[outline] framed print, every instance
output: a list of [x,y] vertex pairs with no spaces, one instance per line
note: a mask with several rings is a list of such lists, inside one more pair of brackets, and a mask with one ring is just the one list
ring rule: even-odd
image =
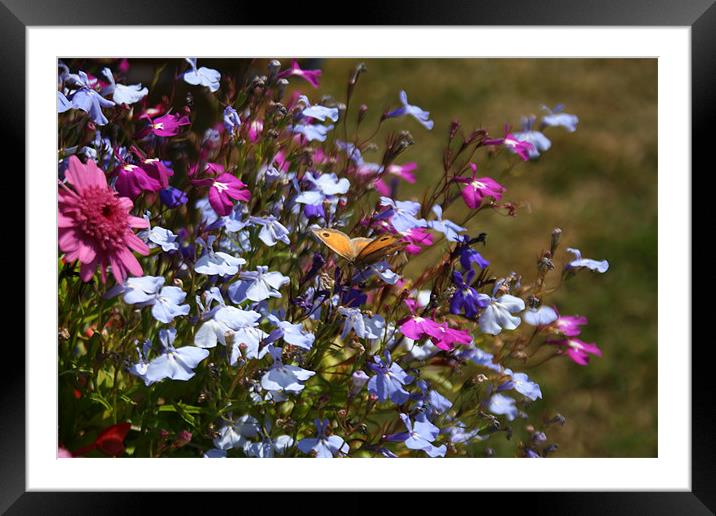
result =
[[692,340],[691,286],[692,158],[705,153],[716,12],[708,3],[592,7],[571,3],[550,9],[415,5],[393,12],[364,10],[346,27],[313,18],[309,27],[280,16],[264,27],[249,23],[264,16],[254,5],[235,16],[236,6],[109,6],[94,10],[81,2],[3,6],[5,80],[3,100],[9,148],[20,149],[25,134],[26,347],[15,347],[3,400],[3,509],[18,515],[48,507],[59,513],[142,509],[136,491],[528,491],[559,513],[626,512],[708,514],[715,504],[708,488],[714,469],[703,346]]

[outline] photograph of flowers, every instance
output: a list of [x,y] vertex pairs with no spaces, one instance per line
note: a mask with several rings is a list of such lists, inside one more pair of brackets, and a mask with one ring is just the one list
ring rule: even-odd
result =
[[58,457],[321,458],[657,457],[657,59],[278,58],[59,58],[57,79]]

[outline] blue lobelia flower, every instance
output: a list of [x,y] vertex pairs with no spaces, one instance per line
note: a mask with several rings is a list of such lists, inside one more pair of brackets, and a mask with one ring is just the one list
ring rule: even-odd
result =
[[470,247],[468,237],[464,237],[460,246],[458,247],[457,251],[459,255],[459,259],[462,267],[466,270],[472,269],[472,263],[477,264],[482,269],[488,267],[490,262],[485,259],[480,253]]
[[[263,458],[273,458],[276,454],[281,455],[285,454],[287,450],[293,446],[294,442],[293,438],[287,435],[280,435],[273,439],[268,435],[264,433],[260,441],[246,443],[243,447],[243,451],[248,457]],[[266,424],[267,430],[270,433],[270,425]]]
[[63,113],[73,108],[72,104],[62,92],[57,91],[57,113]]
[[375,324],[369,324],[366,319],[367,319],[358,308],[349,308],[342,306],[337,309],[341,315],[345,317],[341,338],[345,339],[352,329],[359,338],[372,339],[376,339],[380,337],[379,333],[374,333],[375,328]]
[[385,118],[392,118],[407,115],[413,116],[417,121],[421,123],[426,129],[431,130],[433,127],[433,121],[429,119],[429,112],[425,111],[419,107],[408,103],[407,93],[403,90],[401,90],[399,96],[400,96],[400,100],[403,106],[385,114]]
[[149,362],[148,361],[149,353],[150,355],[152,345],[150,340],[145,340],[141,351],[137,343],[136,348],[138,356],[138,361],[130,366],[129,366],[128,370],[131,374],[140,378],[143,380],[146,386],[150,386],[154,382],[146,377],[146,373]]
[[148,232],[147,237],[150,242],[161,247],[164,252],[178,251],[179,247],[179,243],[177,241],[178,236],[169,230],[158,226],[153,226]]
[[298,100],[298,102],[302,103],[306,106],[300,114],[304,117],[308,117],[325,122],[327,118],[334,122],[337,122],[339,117],[339,108],[331,108],[320,105],[311,105],[306,95],[301,95]]
[[511,376],[511,379],[499,386],[497,390],[500,391],[513,389],[522,394],[533,401],[539,398],[542,398],[541,390],[538,384],[530,380],[526,373],[513,373],[511,369],[506,368],[503,373]]
[[192,68],[183,74],[184,81],[192,85],[201,85],[207,87],[212,92],[219,91],[221,74],[217,70],[204,67],[197,68],[197,58],[184,58]]
[[247,299],[255,302],[259,302],[273,297],[278,298],[282,297],[279,290],[283,285],[289,283],[290,279],[279,272],[268,272],[268,267],[264,266],[257,266],[256,271],[249,271],[241,272],[239,280],[230,285],[228,292],[230,298],[234,303],[238,304]]
[[457,444],[467,443],[473,440],[477,440],[481,441],[486,439],[488,437],[479,435],[479,429],[468,430],[467,426],[461,421],[457,421],[446,429],[446,433],[452,443]]
[[190,306],[182,303],[187,295],[178,287],[170,286],[162,287],[165,280],[162,276],[129,277],[120,292],[124,293],[124,301],[129,304],[137,304],[140,308],[152,305],[152,314],[155,319],[166,324],[171,322],[176,316],[188,315]]
[[478,293],[475,289],[470,286],[476,274],[474,269],[470,269],[463,280],[462,274],[458,271],[453,271],[453,281],[457,288],[450,301],[450,312],[457,315],[464,313],[467,318],[475,318],[480,310],[488,305],[489,301],[489,297]]
[[411,396],[412,398],[416,399],[418,408],[425,411],[428,415],[433,416],[443,414],[452,407],[452,402],[451,402],[436,390],[430,388],[426,380],[421,379],[416,382],[421,391],[419,394]]
[[250,217],[249,221],[255,224],[261,225],[262,227],[259,233],[259,239],[266,245],[271,247],[280,241],[286,244],[290,244],[290,240],[288,236],[289,232],[287,228],[281,224],[275,216],[271,215],[267,217]]
[[276,348],[272,345],[266,346],[273,360],[273,364],[269,371],[264,374],[261,379],[261,385],[263,389],[272,393],[277,393],[281,394],[285,393],[294,394],[301,392],[304,388],[303,382],[305,382],[316,373],[297,366],[283,364],[281,356],[282,348]]
[[233,138],[237,137],[241,126],[241,121],[238,113],[232,106],[227,106],[224,111],[223,115],[223,119],[224,127],[227,132]]
[[462,227],[447,219],[442,219],[443,211],[440,205],[437,204],[433,206],[432,211],[436,216],[436,220],[430,221],[427,223],[427,227],[436,231],[443,233],[448,241],[452,242],[456,242],[460,241],[460,237],[459,233],[466,231],[466,228]]
[[548,113],[543,116],[541,122],[543,126],[554,127],[560,126],[565,128],[569,132],[574,132],[579,121],[578,117],[575,115],[562,112],[564,108],[563,104],[559,104],[551,109],[543,104],[542,109]]
[[260,313],[250,310],[244,310],[230,306],[222,306],[213,314],[213,318],[205,322],[196,333],[194,342],[198,347],[209,348],[215,347],[218,343],[231,348],[229,355],[229,364],[234,366],[237,362],[243,347],[244,355],[250,359],[262,358],[266,352],[266,348],[260,350],[260,343],[269,335],[258,327],[258,323],[261,318]]
[[108,86],[102,89],[102,95],[107,96],[112,95],[112,99],[116,104],[120,105],[124,104],[129,105],[136,103],[143,99],[148,93],[148,89],[140,84],[128,85],[116,84],[112,73],[110,69],[106,67],[102,69],[102,73],[109,82]]
[[202,457],[205,458],[215,459],[222,458],[227,458],[227,452],[224,450],[213,448],[212,448],[203,453]]
[[490,353],[486,352],[479,348],[474,347],[459,354],[460,358],[464,360],[469,360],[479,365],[498,372],[503,372],[503,367],[493,362],[494,355]]
[[401,412],[400,416],[408,432],[388,435],[384,439],[388,441],[402,441],[410,449],[424,451],[429,457],[444,457],[448,447],[444,444],[438,447],[434,446],[433,443],[437,438],[440,432],[439,428],[432,424],[427,418],[424,413],[420,413],[415,417],[414,424],[407,415]]
[[478,322],[481,330],[485,333],[496,335],[500,333],[503,329],[512,330],[516,329],[521,322],[521,318],[511,315],[525,309],[525,305],[523,300],[512,295],[504,294],[498,298],[490,297],[484,294],[478,294],[487,304],[479,318]]
[[488,410],[494,414],[501,415],[505,415],[510,422],[518,416],[518,410],[515,404],[515,400],[508,396],[499,393],[495,393],[491,397],[488,404]]
[[404,234],[415,228],[428,226],[426,219],[419,219],[416,217],[420,210],[420,203],[409,201],[395,201],[388,197],[381,197],[380,202],[381,206],[387,206],[390,208],[383,212],[376,217],[377,220],[389,218],[392,225],[396,231]]
[[165,378],[185,381],[191,379],[195,374],[193,369],[210,354],[207,350],[192,346],[184,346],[180,348],[175,348],[173,344],[176,337],[176,331],[174,328],[161,329],[159,335],[163,348],[163,353],[149,362],[145,375],[146,379],[152,382],[160,381]]
[[166,188],[159,191],[159,195],[161,202],[166,206],[170,208],[176,208],[188,202],[188,197],[186,193],[179,189],[170,186]]
[[73,108],[85,111],[93,122],[98,125],[106,125],[108,120],[102,111],[103,108],[107,108],[115,106],[114,102],[104,98],[96,91],[89,86],[89,80],[87,76],[84,72],[80,71],[78,75],[73,75],[77,80],[73,83],[80,88],[73,94],[71,99]]
[[544,326],[549,324],[558,319],[558,315],[554,309],[548,306],[543,305],[538,308],[528,308],[523,315],[523,318],[525,322],[533,326]]
[[260,431],[260,425],[257,419],[247,414],[235,420],[230,420],[224,423],[219,429],[217,435],[213,441],[215,448],[224,451],[236,448],[243,448],[249,441],[247,440],[258,436]]
[[368,385],[368,391],[376,396],[380,402],[389,399],[397,405],[401,405],[409,399],[409,393],[405,390],[404,386],[413,380],[412,376],[408,375],[398,364],[392,361],[390,352],[385,351],[385,361],[378,356],[373,357],[375,363],[369,363],[367,367],[376,374],[370,378]]
[[201,274],[225,276],[234,276],[238,271],[240,266],[246,263],[244,259],[239,257],[235,257],[223,252],[213,252],[213,244],[216,238],[212,234],[206,244],[200,237],[196,240],[205,248],[206,253],[195,262],[194,270]]
[[282,338],[288,344],[307,350],[311,349],[315,340],[315,336],[310,332],[304,329],[301,323],[294,324],[287,321],[281,320],[277,317],[273,315],[269,315],[268,320],[278,328],[271,333],[268,340],[272,342]]
[[356,273],[353,278],[353,283],[355,284],[364,282],[374,275],[379,277],[384,282],[390,285],[395,285],[400,279],[400,275],[391,270],[388,262],[384,260],[370,265]]
[[293,126],[293,132],[304,136],[309,141],[317,140],[322,142],[326,140],[328,132],[334,128],[332,124],[327,126],[316,124],[303,124],[297,124]]
[[571,261],[566,265],[565,269],[573,269],[586,268],[598,272],[603,273],[607,271],[609,267],[609,264],[607,260],[598,261],[592,259],[582,258],[580,250],[572,248],[566,248],[567,251],[575,255],[575,259]]
[[332,458],[339,454],[345,454],[349,452],[349,446],[340,436],[334,435],[327,436],[326,431],[328,427],[329,421],[316,419],[314,422],[317,430],[317,437],[313,438],[305,438],[299,441],[297,445],[299,450],[306,454],[312,454],[317,458]]

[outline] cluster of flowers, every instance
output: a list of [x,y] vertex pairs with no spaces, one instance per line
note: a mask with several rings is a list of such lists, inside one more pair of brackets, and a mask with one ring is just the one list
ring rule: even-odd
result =
[[[399,106],[382,114],[368,137],[362,136],[368,107],[352,107],[353,92],[365,67],[360,64],[350,77],[344,104],[327,97],[311,100],[303,87],[318,88],[321,72],[269,61],[266,74],[234,80],[191,59],[179,63],[167,96],[155,95],[140,84],[122,85],[131,65],[124,59],[75,71],[60,62],[58,84],[59,141],[60,361],[61,404],[60,443],[63,457],[101,452],[108,455],[236,457],[308,456],[327,457],[471,456],[493,452],[483,442],[496,432],[512,433],[513,422],[526,418],[528,404],[543,397],[539,385],[519,371],[562,355],[583,366],[601,349],[578,338],[587,318],[560,314],[543,299],[554,290],[544,280],[554,269],[561,231],[556,228],[529,285],[515,272],[496,278],[476,246],[486,244],[485,234],[471,236],[466,225],[478,212],[516,213],[514,204],[503,201],[506,186],[477,171],[476,152],[485,148],[485,162],[535,160],[551,146],[543,131],[557,126],[574,132],[578,117],[547,107],[537,128],[535,116],[525,120],[523,130],[492,138],[483,128],[465,134],[458,122],[451,123],[442,172],[419,202],[399,198],[400,180],[415,184],[417,164],[397,160],[415,142],[408,131],[389,132],[393,119],[412,116],[427,132],[434,128],[429,112],[409,102],[406,91],[398,92]],[[313,236],[316,228],[341,228],[364,244],[383,234],[400,243],[372,253],[370,260],[346,261]],[[567,249],[559,283],[583,269],[604,273],[609,263],[583,258],[578,249]],[[530,437],[520,442],[516,454],[538,458],[554,450],[543,431],[528,425]],[[416,278],[402,274],[414,257],[433,249],[440,252]],[[372,139],[382,130],[388,131],[379,159],[372,163],[363,156],[381,149]],[[214,120],[201,132],[194,128],[199,115]],[[199,113],[193,99],[207,97],[207,112]],[[445,217],[450,207],[463,218],[457,223]]]

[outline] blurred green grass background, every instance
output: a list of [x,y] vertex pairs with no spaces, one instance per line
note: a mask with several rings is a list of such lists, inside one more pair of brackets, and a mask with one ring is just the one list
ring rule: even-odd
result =
[[[368,70],[360,79],[351,108],[365,102],[370,110],[363,133],[367,133],[385,108],[399,106],[398,92],[405,88],[410,102],[430,111],[435,126],[430,133],[411,118],[388,122],[391,129],[408,128],[417,142],[398,160],[418,162],[417,185],[400,184],[399,200],[417,196],[441,175],[441,155],[450,122],[457,118],[467,130],[484,126],[494,136],[502,136],[505,122],[519,131],[520,115],[540,114],[540,106],[564,103],[568,112],[580,116],[578,130],[571,134],[559,127],[545,130],[553,145],[539,160],[515,166],[507,175],[497,163],[476,158],[482,174],[498,178],[508,189],[505,199],[525,204],[514,218],[483,212],[470,225],[471,233],[488,232],[488,244],[483,253],[492,263],[493,272],[503,275],[515,270],[529,280],[534,276],[536,258],[548,246],[551,229],[558,226],[564,231],[557,263],[562,266],[565,247],[578,247],[586,257],[610,260],[610,270],[604,275],[586,272],[567,282],[548,302],[556,303],[562,313],[586,315],[590,322],[582,334],[583,341],[596,342],[605,353],[583,368],[566,359],[554,360],[528,373],[541,385],[545,401],[538,401],[532,413],[554,408],[567,418],[563,428],[550,427],[548,438],[559,443],[558,457],[656,457],[657,453],[657,60],[647,59],[387,59],[365,61]],[[319,64],[323,71],[319,92],[344,102],[347,78],[360,59],[326,59]],[[428,253],[410,266],[419,271],[437,256]],[[365,155],[367,161],[380,161],[379,152]],[[451,219],[458,221],[463,217],[451,210]],[[304,83],[301,90],[315,96]]]

